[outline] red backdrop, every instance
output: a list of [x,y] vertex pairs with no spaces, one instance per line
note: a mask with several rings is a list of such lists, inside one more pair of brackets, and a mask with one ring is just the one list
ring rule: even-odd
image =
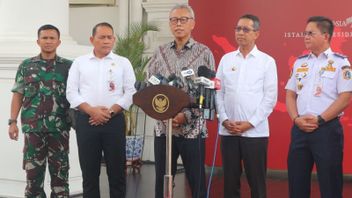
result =
[[[287,0],[283,1],[273,0],[267,0],[263,1],[255,0],[223,0],[219,1],[211,0],[189,0],[190,5],[193,7],[196,15],[196,26],[192,36],[197,40],[209,46],[213,52],[217,63],[224,54],[237,48],[234,38],[234,28],[239,17],[244,14],[250,13],[258,16],[261,21],[261,30],[259,39],[257,41],[258,48],[274,57],[277,63],[279,86],[279,93],[278,102],[273,112],[270,117],[270,137],[268,159],[268,168],[275,170],[283,170],[287,169],[286,161],[290,138],[290,130],[292,123],[287,113],[285,105],[285,92],[284,88],[290,72],[290,68],[297,57],[303,53],[305,49],[301,32],[305,29],[307,17],[314,15],[322,15],[330,17],[335,22],[335,35],[332,41],[332,49],[343,54],[348,55],[352,55],[352,14],[350,10],[352,6],[352,1],[348,0],[331,1],[309,0]],[[344,173],[352,173],[352,108],[348,107],[342,120],[345,136],[344,159]],[[214,144],[217,131],[216,121],[209,124],[210,131],[206,151],[206,164],[211,165],[214,149]],[[221,166],[221,157],[218,145],[216,166]]]

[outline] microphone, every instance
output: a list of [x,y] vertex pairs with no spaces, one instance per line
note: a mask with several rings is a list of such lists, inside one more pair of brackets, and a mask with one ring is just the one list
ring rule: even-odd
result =
[[220,80],[216,78],[215,79],[216,74],[215,71],[209,69],[208,67],[204,66],[199,66],[198,69],[198,75],[199,77],[194,81],[199,84],[200,90],[199,105],[201,109],[204,103],[203,116],[203,118],[209,120],[213,120],[215,116],[215,90],[220,89]]
[[200,85],[198,86],[199,90],[199,108],[202,109],[204,103],[205,97],[205,87],[208,87],[212,85],[212,83],[209,79],[209,78],[211,75],[211,70],[207,67],[203,65],[201,66],[198,67],[197,75],[198,73],[198,78],[195,79],[195,83]]
[[167,79],[160,74],[158,73],[159,74],[152,75],[148,80],[149,83],[153,85],[159,85],[159,84],[163,85],[167,85],[168,83]]
[[192,96],[196,96],[196,89],[193,79],[195,74],[194,73],[193,69],[188,69],[187,67],[183,67],[181,70],[181,74],[184,79],[185,79],[188,90],[188,93]]
[[148,80],[149,83],[153,85],[158,85],[162,82],[158,79],[160,78],[155,77],[157,76],[152,75]]
[[210,95],[208,99],[209,109],[205,109],[203,115],[205,119],[210,120],[214,120],[216,113],[216,98],[215,93],[216,95],[216,90],[220,90],[221,88],[221,84],[220,79],[219,79],[215,77],[210,80],[213,82],[213,87],[206,89],[210,91]]
[[182,88],[184,87],[184,83],[182,82],[181,78],[177,76],[173,73],[168,77],[168,84],[177,88]]
[[187,79],[192,78],[190,77],[194,76],[194,72],[193,69],[188,69],[187,67],[183,67],[181,70],[181,73],[182,77],[186,78]]
[[139,91],[145,88],[146,86],[147,88],[147,83],[143,81],[136,81],[134,85],[134,86],[137,92],[138,91]]
[[159,73],[155,75],[157,76],[156,77],[160,80],[160,84],[163,85],[168,85],[168,80],[163,76]]

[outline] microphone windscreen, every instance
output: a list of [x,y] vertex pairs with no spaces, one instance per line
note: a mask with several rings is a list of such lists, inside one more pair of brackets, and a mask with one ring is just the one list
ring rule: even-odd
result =
[[208,78],[209,74],[209,70],[208,67],[207,67],[203,65],[198,67],[197,75],[200,77],[202,76]]
[[135,88],[138,92],[140,90],[141,82],[140,81],[136,81],[134,85]]
[[202,76],[209,79],[214,78],[216,75],[215,71],[214,71],[203,65],[201,66],[199,66],[198,69],[198,76],[200,77]]
[[173,74],[170,74],[169,78],[168,76],[168,81],[170,82],[176,79],[176,77],[175,73],[171,73]]
[[147,83],[146,83],[142,81],[140,84],[139,90],[140,89],[141,90],[147,87]]

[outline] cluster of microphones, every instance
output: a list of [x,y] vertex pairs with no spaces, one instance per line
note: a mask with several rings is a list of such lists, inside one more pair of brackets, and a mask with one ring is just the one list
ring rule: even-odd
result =
[[187,67],[182,68],[181,74],[182,78],[173,73],[169,77],[165,77],[159,74],[152,75],[148,80],[148,82],[137,81],[135,85],[136,90],[139,91],[143,89],[148,86],[157,85],[167,85],[182,89],[187,88],[188,95],[192,98],[192,102],[190,108],[199,108],[203,113],[203,118],[209,120],[213,120],[215,116],[216,109],[215,98],[216,90],[219,90],[221,87],[220,80],[215,77],[215,72],[207,67],[205,66],[198,66],[197,77],[193,69],[185,68]]

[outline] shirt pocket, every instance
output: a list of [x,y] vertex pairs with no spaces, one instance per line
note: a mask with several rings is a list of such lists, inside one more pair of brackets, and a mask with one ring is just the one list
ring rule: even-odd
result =
[[337,80],[336,78],[337,72],[324,72],[321,77],[322,79],[323,87],[322,85],[322,90],[328,94],[335,93],[337,90]]
[[40,75],[39,77],[40,69],[37,67],[30,67],[25,71],[24,80],[25,84],[24,89],[24,97],[26,97],[30,98],[38,94],[40,87]]
[[258,70],[248,70],[246,71],[245,80],[245,85],[244,85],[247,89],[249,91],[260,91],[263,89],[264,77],[265,79],[264,71]]

